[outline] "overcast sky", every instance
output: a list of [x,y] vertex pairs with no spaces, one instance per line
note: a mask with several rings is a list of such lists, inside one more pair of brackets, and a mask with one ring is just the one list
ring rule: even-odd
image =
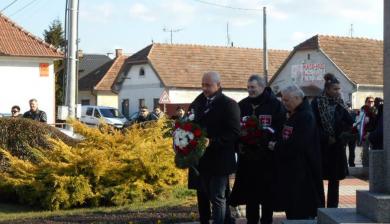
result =
[[[173,43],[227,46],[227,25],[229,22],[229,32],[231,41],[238,47],[262,48],[262,7],[267,5],[268,23],[268,49],[285,49],[290,50],[302,41],[316,34],[347,36],[351,36],[351,24],[353,24],[352,36],[379,39],[383,39],[383,0],[237,0],[80,0],[79,34],[80,40],[80,49],[87,53],[104,53],[113,52],[117,48],[121,48],[127,53],[134,53],[153,42],[170,43],[170,32],[164,32],[164,28],[168,29],[181,30],[173,34]],[[16,0],[0,0],[0,11],[13,2],[3,13],[32,33],[42,38],[43,31],[55,18],[64,22],[65,0]]]

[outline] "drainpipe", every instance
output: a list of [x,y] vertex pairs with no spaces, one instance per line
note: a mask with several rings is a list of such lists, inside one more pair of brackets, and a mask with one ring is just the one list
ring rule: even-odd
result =
[[[358,95],[359,88],[359,84],[356,84],[356,95]],[[357,102],[356,103],[356,98],[357,98],[355,95],[354,104],[355,106]],[[352,108],[353,108],[353,107],[352,106]]]

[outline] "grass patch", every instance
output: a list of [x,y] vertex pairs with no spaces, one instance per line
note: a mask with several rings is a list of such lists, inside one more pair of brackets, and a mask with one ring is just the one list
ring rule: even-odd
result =
[[48,219],[54,217],[67,217],[76,216],[99,215],[103,215],[108,214],[112,215],[119,214],[124,214],[130,212],[139,212],[157,209],[176,207],[193,207],[196,203],[196,194],[194,191],[190,190],[183,186],[174,188],[170,196],[163,200],[144,202],[145,203],[139,202],[123,206],[107,207],[85,208],[51,211],[40,211],[33,208],[12,204],[0,203],[0,222],[7,222],[15,220]]

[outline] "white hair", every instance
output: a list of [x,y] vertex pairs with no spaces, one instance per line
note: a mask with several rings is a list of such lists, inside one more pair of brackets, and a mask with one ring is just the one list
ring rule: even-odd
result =
[[38,102],[37,99],[33,98],[29,100],[29,103],[36,102],[37,103]]
[[203,76],[203,77],[208,76],[210,76],[211,80],[215,83],[220,83],[221,81],[220,74],[218,72],[214,71],[208,71],[210,72],[206,72]]
[[305,96],[305,95],[301,88],[296,85],[291,85],[289,86],[288,86],[281,91],[282,95],[289,94],[292,96],[295,96],[300,98],[304,98]]

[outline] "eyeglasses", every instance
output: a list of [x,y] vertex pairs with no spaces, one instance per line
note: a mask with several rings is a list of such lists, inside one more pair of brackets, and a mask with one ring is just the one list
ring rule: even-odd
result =
[[142,110],[139,112],[143,113],[148,112],[146,110]]
[[15,111],[11,111],[11,113],[18,113],[20,111],[13,110]]
[[374,103],[374,101],[367,101],[370,103]]

